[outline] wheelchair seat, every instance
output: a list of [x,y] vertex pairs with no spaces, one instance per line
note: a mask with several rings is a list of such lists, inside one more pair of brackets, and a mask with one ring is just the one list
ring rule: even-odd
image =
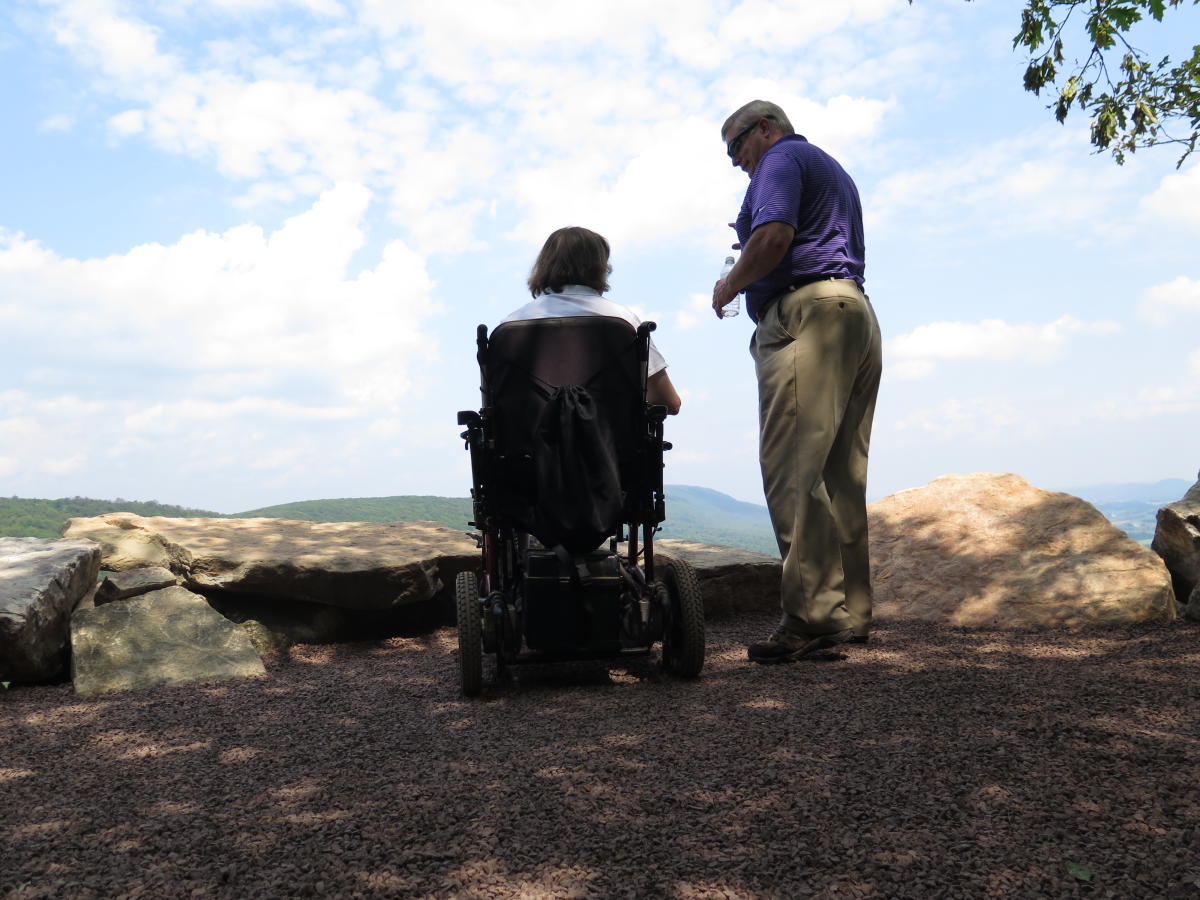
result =
[[566,658],[594,658],[646,652],[661,639],[666,667],[689,678],[699,673],[703,660],[703,610],[694,572],[681,560],[665,567],[663,580],[656,580],[652,537],[665,516],[662,482],[665,408],[645,402],[652,321],[635,328],[620,317],[582,316],[504,322],[490,336],[482,324],[476,332],[482,399],[481,410],[459,412],[472,465],[473,523],[482,555],[479,571],[460,574],[456,585],[461,685],[468,696],[482,688],[482,652],[494,653],[498,672],[515,663]]

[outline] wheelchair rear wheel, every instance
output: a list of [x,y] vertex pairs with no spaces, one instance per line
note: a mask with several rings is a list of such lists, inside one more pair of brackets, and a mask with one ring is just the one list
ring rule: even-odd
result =
[[457,627],[458,634],[460,681],[462,693],[467,696],[477,696],[482,687],[482,649],[481,608],[479,600],[477,575],[473,572],[462,572],[457,575],[455,586]]
[[702,598],[696,573],[689,563],[683,560],[672,560],[665,568],[664,583],[670,602],[670,612],[669,623],[663,638],[662,656],[665,669],[680,677],[695,678],[703,667],[705,652],[704,617]]

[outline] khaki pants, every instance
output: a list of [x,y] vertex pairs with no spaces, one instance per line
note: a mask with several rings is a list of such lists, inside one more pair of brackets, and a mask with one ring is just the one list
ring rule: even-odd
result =
[[867,634],[871,620],[872,601],[867,534],[866,491],[868,452],[873,415],[881,374],[881,338],[878,322],[868,299],[852,280],[827,280],[809,284],[780,296],[763,314],[750,344],[759,384],[760,458],[766,499],[783,562],[781,599],[782,625],[795,632],[817,635],[853,628],[857,634]]

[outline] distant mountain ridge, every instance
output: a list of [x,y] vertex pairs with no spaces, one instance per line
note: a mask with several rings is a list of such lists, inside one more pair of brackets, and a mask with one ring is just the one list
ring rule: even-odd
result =
[[1062,489],[1062,492],[1083,498],[1100,510],[1114,525],[1122,530],[1132,539],[1146,546],[1152,542],[1157,522],[1158,509],[1183,497],[1194,482],[1185,479],[1171,478],[1149,483],[1126,483],[1094,485]]
[[[230,514],[147,501],[105,500],[78,497],[49,500],[0,497],[0,536],[59,537],[68,518],[124,510],[146,516],[240,518],[266,517],[328,522],[349,521],[381,522],[398,521],[431,521],[466,530],[471,516],[470,498],[412,495],[386,497],[326,499],[294,502]],[[711,488],[687,485],[665,486],[668,516],[660,536],[742,548],[774,555],[777,549],[766,506],[738,500]],[[1157,508],[1182,497],[1194,482],[1183,479],[1165,479],[1150,483],[1103,484],[1064,489],[1068,493],[1086,499],[1135,540],[1147,545],[1153,537]]]
[[[765,506],[744,502],[709,488],[683,485],[666,485],[665,490],[668,517],[659,536],[742,548],[767,553],[777,553],[776,545]],[[353,498],[304,501],[267,507],[235,514],[236,518],[266,517],[289,518],[307,521],[366,521],[377,522],[422,520],[435,521],[451,527],[466,529],[471,517],[471,499],[405,495],[385,498]]]
[[1059,488],[1061,492],[1080,497],[1095,505],[1101,504],[1130,502],[1162,505],[1173,502],[1183,497],[1194,481],[1178,478],[1171,478],[1149,483],[1121,483],[1092,485],[1077,487]]
[[[264,517],[327,522],[352,521],[377,522],[406,521],[433,521],[466,531],[472,514],[470,498],[404,495],[391,497],[322,499],[287,503],[231,514],[146,502],[68,498],[55,500],[0,498],[0,536],[59,537],[69,517],[93,516],[116,511],[127,511],[146,516],[240,518]],[[743,548],[768,553],[777,552],[766,508],[738,500],[711,489],[693,486],[671,485],[665,487],[669,520],[665,523],[661,536]]]
[[115,511],[128,511],[144,516],[191,517],[220,517],[221,513],[160,503],[154,501],[102,500],[80,497],[61,498],[52,500],[0,497],[0,536],[12,536],[54,538],[60,537],[67,520],[74,517],[89,517]]

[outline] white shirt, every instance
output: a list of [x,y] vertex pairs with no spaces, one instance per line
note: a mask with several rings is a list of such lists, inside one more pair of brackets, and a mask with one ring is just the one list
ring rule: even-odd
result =
[[[636,328],[641,322],[629,308],[605,298],[593,288],[580,285],[566,285],[561,292],[545,292],[507,316],[501,324],[505,322],[552,318],[584,316],[605,316],[623,319]],[[649,350],[648,374],[653,375],[667,368],[666,361],[651,340]]]

